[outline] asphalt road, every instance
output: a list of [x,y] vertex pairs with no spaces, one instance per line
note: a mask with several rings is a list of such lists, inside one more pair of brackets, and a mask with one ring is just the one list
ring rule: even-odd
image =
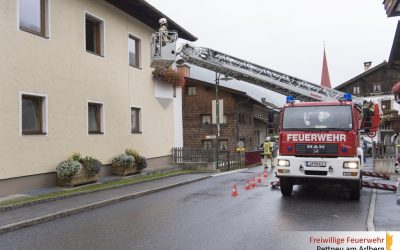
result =
[[[339,187],[314,187],[310,186],[295,187],[293,197],[282,197],[280,191],[271,189],[264,178],[262,183],[248,192],[244,188],[245,180],[262,172],[262,168],[258,167],[242,172],[220,176],[120,203],[9,233],[0,236],[0,249],[165,249],[290,249],[296,249],[296,242],[290,241],[290,231],[365,231],[371,191],[366,189],[362,190],[360,201],[351,201],[348,197],[348,192]],[[236,183],[239,195],[233,199],[231,192],[233,183]],[[268,183],[276,178],[269,176]]]

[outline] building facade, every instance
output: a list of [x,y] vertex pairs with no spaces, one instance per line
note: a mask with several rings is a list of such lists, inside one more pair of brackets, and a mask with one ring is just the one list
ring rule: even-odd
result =
[[[243,92],[220,86],[219,88],[220,124],[220,150],[226,150],[231,152],[235,152],[239,141],[243,141],[246,151],[254,151],[260,143],[265,140],[267,128],[267,109],[263,104],[253,99]],[[197,148],[202,148],[215,150],[216,144],[216,130],[215,85],[191,78],[186,78],[186,87],[182,90],[183,128],[183,135],[184,147]]]
[[[396,102],[392,90],[395,84],[400,81],[400,22],[399,22],[395,33],[391,50],[388,62],[385,61],[370,69],[371,62],[364,62],[365,72],[336,87],[335,89],[361,97],[367,100],[371,100],[378,103],[382,112],[382,120],[377,140],[385,144],[391,144],[400,142],[399,138],[397,138],[395,130],[392,128],[398,127],[400,104]],[[396,6],[398,1],[385,1],[385,6],[391,2],[396,2]]]
[[[96,0],[92,1],[72,0],[67,1],[57,0],[5,0],[0,2],[1,33],[0,38],[0,80],[0,121],[0,150],[2,157],[0,167],[0,196],[7,191],[17,192],[24,188],[51,185],[55,185],[55,166],[74,152],[78,152],[98,158],[105,164],[109,164],[113,156],[121,153],[127,148],[133,148],[148,159],[149,168],[168,164],[171,147],[175,145],[176,138],[174,111],[174,99],[172,95],[172,87],[166,87],[152,78],[152,68],[150,68],[150,36],[158,26],[158,19],[165,16],[145,1],[112,1]],[[181,38],[194,41],[195,37],[168,18],[171,28],[178,30]]]

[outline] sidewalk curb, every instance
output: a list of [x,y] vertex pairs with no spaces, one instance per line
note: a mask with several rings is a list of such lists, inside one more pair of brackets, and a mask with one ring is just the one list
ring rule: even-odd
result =
[[[131,183],[118,185],[111,187],[95,189],[95,190],[84,191],[60,196],[43,199],[34,201],[5,206],[0,206],[0,212],[8,211],[16,209],[23,207],[35,205],[53,201],[61,200],[66,199],[72,197],[94,193],[102,191],[114,189],[132,185],[140,184],[152,181],[171,177],[185,174],[187,173],[180,173],[153,179],[140,181]],[[154,174],[152,173],[150,174],[146,174],[142,176],[148,176]],[[156,172],[156,174],[160,173],[164,173],[162,172]],[[106,182],[102,182],[102,183],[106,183],[110,181],[104,181]],[[169,171],[165,171],[166,174]],[[98,184],[100,183],[95,183]]]
[[16,230],[47,222],[65,217],[76,214],[91,210],[105,206],[114,204],[119,202],[128,200],[154,193],[177,187],[211,178],[211,176],[206,176],[181,182],[160,187],[148,190],[125,195],[112,198],[101,201],[95,202],[82,206],[74,208],[66,209],[58,212],[52,213],[42,216],[18,222],[5,225],[0,227],[0,235]]

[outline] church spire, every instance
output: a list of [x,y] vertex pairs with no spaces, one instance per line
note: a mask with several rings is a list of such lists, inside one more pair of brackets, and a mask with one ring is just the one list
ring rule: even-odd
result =
[[321,82],[321,86],[325,87],[332,88],[331,85],[329,74],[329,72],[327,62],[325,50],[325,42],[324,45],[323,62],[322,71]]

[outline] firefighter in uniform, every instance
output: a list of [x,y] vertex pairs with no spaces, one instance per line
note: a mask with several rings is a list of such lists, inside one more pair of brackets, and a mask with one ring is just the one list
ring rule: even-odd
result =
[[271,142],[271,138],[268,136],[266,139],[266,140],[263,145],[263,150],[264,150],[263,154],[264,162],[264,168],[268,168],[268,162],[267,164],[268,159],[269,159],[271,163],[271,167],[274,167],[274,162],[272,148],[273,150],[273,143]]
[[170,39],[169,38],[167,24],[167,20],[166,18],[162,18],[160,19],[159,20],[160,27],[159,29],[161,42],[161,46],[164,46],[169,43]]

